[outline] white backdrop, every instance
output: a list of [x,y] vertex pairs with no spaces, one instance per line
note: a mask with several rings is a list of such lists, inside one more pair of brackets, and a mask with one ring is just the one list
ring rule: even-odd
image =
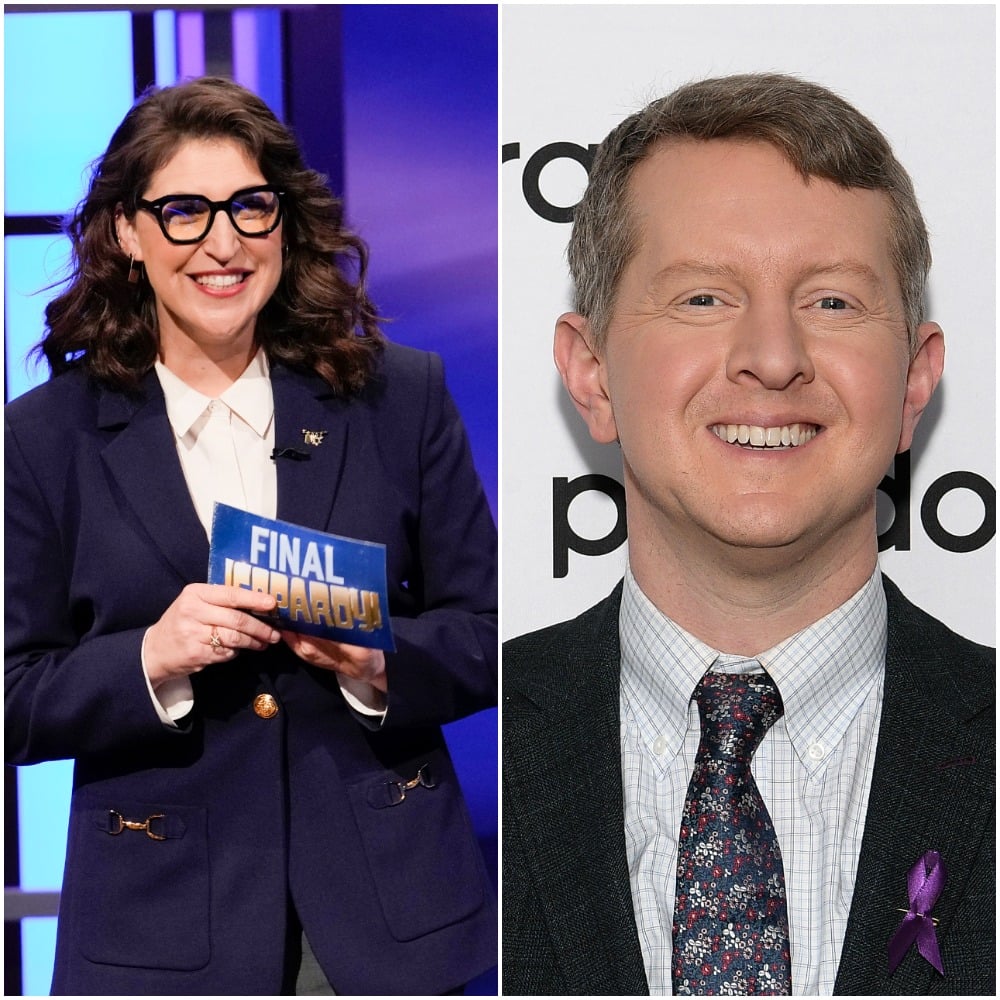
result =
[[575,615],[608,593],[623,571],[625,544],[598,556],[569,551],[565,576],[553,575],[568,525],[580,538],[603,539],[616,525],[616,507],[601,491],[588,490],[554,513],[552,481],[596,473],[622,481],[618,448],[594,445],[566,397],[550,357],[554,319],[571,305],[565,254],[570,225],[550,219],[577,202],[587,178],[578,158],[629,113],[689,80],[740,72],[773,71],[792,73],[828,86],[854,104],[881,128],[912,177],[931,235],[933,257],[928,314],[945,328],[948,361],[937,397],[921,423],[912,453],[908,503],[904,498],[906,476],[896,469],[897,507],[879,493],[879,531],[890,529],[894,544],[881,554],[881,564],[910,598],[969,638],[992,644],[995,624],[995,543],[988,525],[995,522],[995,14],[993,6],[780,5],[502,6],[502,290],[502,476],[503,630],[505,638]]

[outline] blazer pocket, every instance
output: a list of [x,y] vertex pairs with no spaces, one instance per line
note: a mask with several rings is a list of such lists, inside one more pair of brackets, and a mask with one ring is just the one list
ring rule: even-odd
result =
[[206,809],[116,800],[99,806],[89,805],[74,812],[70,848],[72,867],[66,866],[73,879],[72,916],[84,957],[95,963],[190,972],[204,967],[210,959],[210,876]]
[[470,916],[484,904],[484,875],[478,847],[455,776],[450,767],[442,768],[439,756],[431,763],[413,765],[412,773],[389,773],[348,786],[350,799],[387,926],[396,941],[410,941]]

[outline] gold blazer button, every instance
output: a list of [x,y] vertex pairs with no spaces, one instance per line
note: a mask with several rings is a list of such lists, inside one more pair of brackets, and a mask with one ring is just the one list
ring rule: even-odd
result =
[[274,697],[270,694],[265,693],[259,695],[254,699],[253,706],[253,710],[260,718],[269,719],[275,716],[279,710],[278,705]]

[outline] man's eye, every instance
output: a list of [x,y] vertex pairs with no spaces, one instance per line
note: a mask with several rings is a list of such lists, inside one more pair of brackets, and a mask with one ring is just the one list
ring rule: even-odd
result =
[[846,301],[837,297],[828,296],[819,300],[818,304],[821,309],[836,310],[843,310],[848,308]]
[[708,294],[700,294],[689,297],[684,303],[686,305],[704,307],[716,305],[720,302],[715,296]]

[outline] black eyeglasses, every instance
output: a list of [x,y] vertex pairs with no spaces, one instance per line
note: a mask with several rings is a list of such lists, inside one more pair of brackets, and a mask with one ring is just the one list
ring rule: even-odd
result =
[[189,194],[173,194],[151,201],[137,198],[137,206],[151,213],[155,216],[166,239],[173,244],[193,244],[205,239],[211,229],[217,212],[224,210],[237,233],[246,237],[263,237],[275,230],[281,220],[283,192],[270,185],[240,190],[227,199],[213,202],[202,196]]

